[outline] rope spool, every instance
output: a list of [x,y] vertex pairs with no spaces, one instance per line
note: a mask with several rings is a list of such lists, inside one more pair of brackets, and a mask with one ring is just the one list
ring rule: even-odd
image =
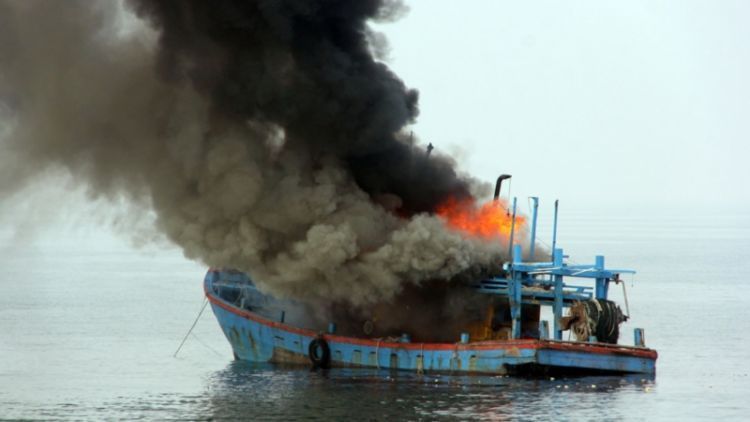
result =
[[613,344],[617,344],[619,336],[619,325],[623,322],[627,320],[627,318],[616,303],[605,299],[594,299],[583,302],[579,302],[570,307],[569,316],[562,318],[561,322],[563,330],[571,330],[578,341],[587,341],[592,336],[596,336],[598,342]]

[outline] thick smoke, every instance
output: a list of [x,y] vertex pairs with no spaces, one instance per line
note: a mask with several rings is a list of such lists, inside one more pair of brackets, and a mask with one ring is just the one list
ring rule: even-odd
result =
[[[417,117],[417,94],[374,57],[368,21],[389,18],[400,11],[399,3],[373,0],[281,1],[165,1],[137,0],[125,3],[77,1],[29,1],[0,1],[0,119],[3,123],[0,192],[8,194],[48,168],[65,168],[96,197],[124,198],[156,213],[156,227],[184,250],[186,256],[216,267],[230,266],[249,272],[261,287],[274,294],[309,301],[336,301],[362,305],[392,298],[406,285],[433,279],[451,280],[487,267],[496,260],[499,247],[449,231],[440,219],[429,214],[443,199],[471,195],[477,183],[457,175],[451,160],[416,145],[403,129]],[[123,13],[123,6],[136,12],[137,20]]]

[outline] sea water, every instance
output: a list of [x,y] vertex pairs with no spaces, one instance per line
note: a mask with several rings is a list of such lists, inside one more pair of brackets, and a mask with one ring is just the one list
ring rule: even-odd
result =
[[[201,309],[203,267],[187,260],[174,248],[134,248],[122,237],[102,228],[42,230],[32,238],[14,235],[7,225],[0,235],[0,419],[285,420],[307,419],[416,420],[471,419],[585,420],[590,419],[745,419],[750,409],[750,350],[748,294],[750,269],[750,213],[679,210],[673,213],[595,212],[562,215],[558,243],[574,263],[593,263],[595,254],[605,254],[607,266],[638,269],[638,275],[625,277],[631,319],[622,328],[622,341],[631,344],[633,327],[644,327],[647,345],[659,351],[656,376],[598,377],[563,379],[523,379],[498,376],[475,377],[368,370],[335,369],[324,371],[234,362],[230,348],[208,308],[176,357],[172,356]],[[621,286],[611,285],[611,297],[624,306]],[[549,223],[540,226],[540,237],[551,244]]]

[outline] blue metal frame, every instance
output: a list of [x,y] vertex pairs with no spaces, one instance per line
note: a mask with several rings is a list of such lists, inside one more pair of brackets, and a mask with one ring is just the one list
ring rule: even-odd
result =
[[[510,306],[512,321],[512,339],[521,338],[521,308],[523,304],[531,304],[552,306],[554,318],[554,340],[562,340],[562,331],[560,323],[564,307],[569,306],[578,301],[588,300],[594,297],[598,299],[607,299],[609,283],[625,273],[634,274],[635,270],[625,269],[606,269],[604,256],[596,255],[594,264],[580,264],[572,265],[564,262],[565,256],[561,248],[552,249],[552,262],[523,262],[522,246],[513,244],[514,224],[513,220],[509,243],[512,251],[512,261],[504,266],[506,275],[483,280],[473,287],[482,293],[506,296]],[[591,287],[565,284],[565,277],[594,279],[593,293]],[[537,201],[534,197],[534,212],[531,229],[533,246],[536,230],[536,209]],[[553,244],[556,243],[558,201],[555,201],[555,218]],[[516,197],[513,201],[513,216],[515,217]]]

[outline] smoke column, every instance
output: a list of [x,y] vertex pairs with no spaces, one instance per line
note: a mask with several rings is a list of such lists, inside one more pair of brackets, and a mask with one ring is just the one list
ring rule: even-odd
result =
[[66,169],[96,197],[125,198],[156,215],[156,227],[191,258],[216,267],[234,267],[248,272],[264,290],[281,296],[310,301],[344,301],[358,306],[392,298],[406,284],[438,279],[451,280],[485,268],[497,259],[498,245],[457,234],[429,212],[447,198],[467,198],[484,186],[457,174],[450,159],[415,145],[403,129],[417,117],[417,92],[410,89],[373,54],[377,49],[367,21],[391,19],[403,8],[398,2],[378,0],[283,1],[279,0],[179,1],[136,0],[127,2],[0,1],[0,132],[2,153],[0,191],[4,197],[49,168]]

